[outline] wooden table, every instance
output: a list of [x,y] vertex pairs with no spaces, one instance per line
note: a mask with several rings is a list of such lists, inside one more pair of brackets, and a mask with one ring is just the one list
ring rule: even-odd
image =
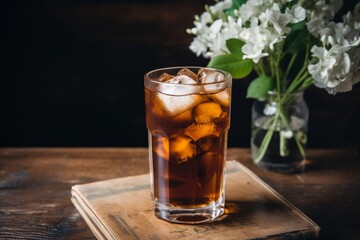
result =
[[[127,176],[148,173],[147,149],[142,148],[1,148],[0,156],[0,239],[96,239],[70,201],[70,190],[72,185]],[[306,172],[302,174],[287,175],[268,172],[258,168],[251,162],[249,149],[236,149],[228,149],[228,159],[236,159],[251,169],[260,177],[322,227],[320,239],[360,239],[360,160],[359,153],[354,150],[308,150],[308,167]]]

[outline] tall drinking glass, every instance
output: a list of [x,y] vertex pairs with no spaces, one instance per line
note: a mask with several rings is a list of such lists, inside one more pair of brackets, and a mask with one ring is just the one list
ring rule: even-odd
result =
[[215,69],[195,67],[174,67],[154,70],[146,74],[144,78],[146,109],[146,122],[148,130],[149,146],[150,177],[152,201],[156,216],[171,222],[194,224],[212,221],[224,213],[225,195],[225,171],[227,140],[227,135],[230,123],[230,107],[232,78],[229,73]]

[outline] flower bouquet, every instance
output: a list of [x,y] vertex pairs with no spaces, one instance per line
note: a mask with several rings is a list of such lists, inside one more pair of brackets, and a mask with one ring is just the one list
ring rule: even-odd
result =
[[187,33],[195,36],[190,46],[191,51],[206,58],[210,58],[208,66],[230,72],[234,78],[244,78],[254,71],[258,76],[248,85],[247,98],[254,98],[256,102],[253,107],[253,117],[252,148],[254,161],[259,165],[267,161],[271,164],[271,157],[275,162],[276,167],[293,158],[296,168],[285,168],[284,171],[301,170],[305,156],[307,117],[307,106],[301,99],[303,91],[313,85],[324,89],[331,94],[342,92],[351,91],[353,85],[360,81],[360,3],[356,4],[353,10],[344,15],[341,22],[334,22],[335,13],[342,7],[342,0],[223,0],[211,6],[205,6],[205,11],[200,16],[196,15],[193,28],[187,29]]

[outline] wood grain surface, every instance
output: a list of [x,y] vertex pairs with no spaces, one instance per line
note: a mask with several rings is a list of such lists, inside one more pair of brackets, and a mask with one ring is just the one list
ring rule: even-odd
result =
[[[0,239],[95,239],[93,235],[70,201],[70,190],[72,185],[147,173],[148,169],[147,149],[143,148],[0,148]],[[287,175],[269,172],[257,168],[251,161],[249,149],[232,148],[228,149],[228,159],[234,159],[244,164],[318,224],[321,226],[320,239],[359,239],[360,215],[360,176],[359,153],[355,150],[342,149],[332,150],[309,150],[307,170],[302,174]]]

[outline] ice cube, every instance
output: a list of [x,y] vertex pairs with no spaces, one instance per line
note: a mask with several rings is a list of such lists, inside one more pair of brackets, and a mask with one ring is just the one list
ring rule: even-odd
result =
[[159,157],[163,158],[163,159],[168,161],[169,159],[169,140],[163,132],[159,130],[154,130],[152,133],[152,147],[155,154]]
[[195,142],[196,141],[201,138],[212,135],[213,134],[216,132],[216,125],[213,123],[208,123],[204,124],[198,123],[196,123],[189,126],[185,129],[185,134],[192,138]]
[[181,114],[198,104],[205,100],[204,96],[191,94],[193,89],[178,85],[185,84],[196,84],[196,81],[185,75],[180,75],[182,76],[177,76],[165,82],[173,84],[162,84],[159,91],[156,95],[156,101],[166,113],[170,116],[176,116]]
[[178,85],[184,84],[189,85],[193,84],[197,84],[197,82],[191,78],[185,75],[179,75],[165,81],[164,83],[169,83],[167,84],[160,84],[159,87],[158,91],[164,94],[171,95],[185,95],[190,93],[188,92],[191,92],[188,87],[180,86]]
[[196,162],[196,170],[199,186],[203,188],[208,186],[214,182],[212,180],[219,166],[219,162],[221,155],[211,152],[205,152],[199,156]]
[[155,100],[157,103],[166,114],[172,117],[174,117],[179,115],[185,112],[205,100],[205,97],[200,95],[192,95],[178,96],[174,96],[158,93],[157,92],[156,100]]
[[157,79],[157,81],[164,82],[169,80],[175,77],[176,76],[171,75],[167,73],[162,73]]
[[199,69],[197,77],[198,77],[198,81],[204,84],[205,83],[211,83],[223,81],[225,78],[224,74],[215,70],[213,70],[201,68],[202,69]]
[[226,89],[218,93],[214,94],[213,93],[210,97],[214,99],[217,102],[226,107],[228,107],[230,104],[230,89]]
[[218,145],[219,140],[218,136],[214,135],[212,135],[202,138],[197,141],[196,142],[197,146],[203,151],[210,151],[210,150],[215,152]]
[[215,70],[205,69],[200,69],[198,72],[198,82],[202,84],[204,84],[203,87],[205,93],[212,93],[220,91],[220,90],[224,89],[224,81],[225,77],[224,74]]
[[191,122],[193,120],[192,113],[192,109],[190,109],[184,112],[179,115],[178,115],[174,118],[177,123],[182,123]]
[[197,123],[209,123],[213,122],[213,120],[220,117],[222,113],[222,111],[221,107],[218,103],[212,102],[205,102],[198,105],[194,108],[193,113],[194,118]]
[[185,75],[191,78],[192,79],[197,82],[197,75],[193,72],[187,68],[184,68],[180,70],[177,74],[177,76],[181,75]]
[[197,84],[197,81],[186,75],[178,75],[166,81],[166,83],[170,83],[183,84]]
[[194,141],[190,138],[184,135],[175,135],[170,138],[170,161],[174,163],[178,164],[186,162],[194,157],[196,153],[196,147]]
[[174,84],[163,84],[159,90],[156,96],[158,102],[162,109],[170,116],[176,116],[182,113],[203,101],[204,101],[204,97],[199,95],[185,95],[191,93],[189,89],[182,86],[178,86],[177,84],[196,84],[195,80],[194,80],[189,77],[184,75],[185,76],[177,76],[165,82]]

